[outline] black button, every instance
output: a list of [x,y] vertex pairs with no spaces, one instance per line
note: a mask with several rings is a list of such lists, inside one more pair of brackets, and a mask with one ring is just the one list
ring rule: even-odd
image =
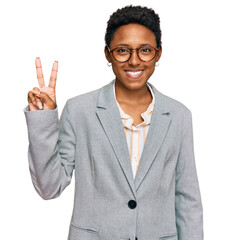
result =
[[137,236],[135,239],[136,240],[138,240]]
[[131,209],[132,209],[136,208],[137,204],[136,201],[132,200],[131,199],[128,203],[128,207]]

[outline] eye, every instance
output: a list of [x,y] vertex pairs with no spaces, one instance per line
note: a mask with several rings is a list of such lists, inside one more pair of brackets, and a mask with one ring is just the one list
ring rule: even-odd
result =
[[143,48],[142,47],[141,52],[145,53],[149,53],[153,50],[150,48]]
[[129,52],[129,50],[125,48],[120,48],[116,50],[118,53],[125,53]]
[[118,48],[114,51],[115,55],[124,56],[129,54],[130,52],[131,51],[127,48],[121,48],[123,47],[119,48]]

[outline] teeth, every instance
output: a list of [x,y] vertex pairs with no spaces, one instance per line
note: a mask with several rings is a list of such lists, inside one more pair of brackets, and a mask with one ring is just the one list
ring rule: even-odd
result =
[[131,72],[128,71],[129,74],[132,75],[137,75],[141,73],[143,71]]

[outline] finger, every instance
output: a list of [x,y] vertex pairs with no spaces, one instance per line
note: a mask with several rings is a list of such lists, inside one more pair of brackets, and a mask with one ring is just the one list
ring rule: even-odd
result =
[[28,102],[34,104],[32,105],[36,105],[36,98],[34,94],[33,95],[32,91],[29,91],[28,94]]
[[40,95],[40,91],[32,90],[32,93],[36,95],[34,96],[39,96]]
[[34,87],[32,91],[33,93],[39,96],[40,92],[39,88],[35,87]]
[[39,99],[40,91],[32,90],[32,91],[35,96],[36,104],[39,108],[39,109],[43,109],[43,104],[40,98]]
[[43,109],[43,104],[40,98],[36,97],[35,96],[36,100],[36,107],[37,105],[39,109]]
[[39,108],[31,103],[29,103],[29,109],[30,111],[34,111],[39,110]]
[[[29,103],[39,108],[40,109],[44,108],[43,107],[43,106],[42,102],[40,98],[36,96],[36,94],[31,91],[28,93],[28,103]],[[38,94],[39,96],[39,93]]]
[[53,65],[51,74],[49,82],[49,86],[50,88],[54,88],[55,90],[57,76],[58,68],[58,61],[55,61]]
[[45,84],[43,74],[42,68],[41,61],[39,57],[37,57],[35,62],[36,66],[36,70],[39,86],[41,88],[45,87]]
[[48,109],[54,109],[56,108],[56,104],[49,96],[49,95],[44,92],[40,92],[40,93],[39,97],[44,105],[44,110],[45,108]]
[[36,87],[34,87],[33,90],[40,91],[40,89]]

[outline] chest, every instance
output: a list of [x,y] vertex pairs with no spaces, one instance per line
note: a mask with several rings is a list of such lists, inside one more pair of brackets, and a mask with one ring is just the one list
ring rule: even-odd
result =
[[119,103],[121,108],[124,112],[126,114],[132,117],[133,119],[133,126],[136,126],[143,122],[144,120],[141,115],[143,113],[146,111],[150,103],[148,102],[149,103],[140,104],[134,105],[136,104],[131,104]]

